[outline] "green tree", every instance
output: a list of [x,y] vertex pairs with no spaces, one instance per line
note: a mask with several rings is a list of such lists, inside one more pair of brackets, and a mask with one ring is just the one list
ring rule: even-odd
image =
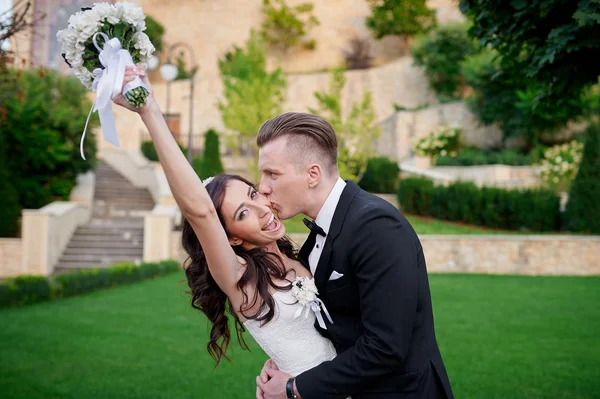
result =
[[191,79],[195,75],[199,68],[197,65],[192,68],[188,70],[184,57],[184,53],[181,51],[176,59],[177,75],[174,80],[184,80]]
[[293,7],[286,4],[284,0],[263,0],[263,11],[265,19],[261,26],[261,36],[268,45],[279,49],[286,53],[289,48],[297,45],[302,44],[304,48],[312,50],[316,47],[316,42],[313,40],[304,41],[305,37],[310,29],[315,26],[319,25],[319,21],[313,13],[313,3],[303,3]]
[[213,129],[209,129],[205,134],[205,138],[204,153],[201,162],[196,162],[194,166],[195,169],[200,178],[203,179],[220,174],[224,173],[224,169],[221,160],[220,155],[219,134]]
[[165,31],[165,27],[152,17],[147,14],[145,18],[146,25],[146,29],[144,33],[148,36],[155,48],[157,53],[161,52],[163,48],[163,39]]
[[374,33],[379,40],[388,35],[399,35],[407,39],[407,37],[426,32],[433,28],[436,24],[435,11],[427,7],[426,0],[368,0],[373,14],[366,19],[366,24]]
[[374,153],[374,141],[380,134],[380,127],[375,124],[375,113],[372,103],[372,92],[365,92],[360,102],[353,102],[349,113],[343,113],[341,103],[342,91],[346,81],[343,68],[339,67],[332,72],[328,91],[314,93],[319,105],[318,109],[310,109],[311,113],[318,115],[329,121],[336,132],[338,137],[338,165],[342,178],[352,180],[356,182],[360,181],[367,167],[368,160]]
[[236,47],[225,55],[223,59],[219,60],[219,69],[224,85],[223,98],[217,105],[222,114],[224,124],[227,128],[240,133],[243,140],[251,146],[255,164],[257,155],[254,139],[261,125],[267,120],[281,113],[281,106],[284,100],[286,84],[285,78],[280,68],[272,72],[266,72],[266,50],[258,34],[253,31],[244,48]]
[[600,71],[600,64],[592,61],[600,49],[600,3],[596,0],[564,1],[565,0],[497,1],[461,0],[460,7],[462,12],[476,22],[470,30],[470,34],[479,40],[482,46],[489,46],[500,54],[499,67],[505,76],[518,77],[521,82],[527,82],[527,86],[519,88],[518,96],[519,110],[525,110],[531,115],[545,119],[545,125],[561,126],[585,112],[580,103],[582,89],[597,82]]
[[6,164],[9,171],[11,181],[18,193],[20,205],[24,208],[37,209],[57,199],[67,199],[76,183],[76,176],[93,168],[96,160],[96,141],[92,130],[97,123],[96,115],[92,116],[84,144],[84,150],[87,160],[81,159],[79,147],[81,136],[91,105],[84,87],[76,78],[63,76],[57,72],[39,69],[11,73],[18,81],[19,92],[7,99],[3,105],[5,113],[1,123],[6,149]]
[[[18,224],[21,208],[18,199],[18,195],[10,180],[10,173],[6,165],[6,148],[3,136],[7,133],[0,128],[0,194],[0,222],[0,237],[10,237],[15,235],[19,228]],[[0,127],[2,127],[1,122]]]
[[505,137],[520,137],[524,138],[529,149],[535,147],[541,140],[543,133],[552,133],[564,126],[575,115],[582,113],[585,105],[582,94],[575,98],[567,97],[557,97],[553,103],[539,102],[537,107],[531,107],[531,102],[537,97],[543,96],[543,86],[535,80],[523,79],[523,75],[514,70],[503,70],[502,65],[502,59],[496,51],[485,49],[478,54],[467,58],[462,64],[461,71],[466,83],[473,89],[473,93],[467,100],[467,104],[483,123],[488,124],[498,123],[501,128]]
[[583,155],[579,170],[574,180],[571,184],[569,195],[569,200],[566,207],[565,216],[566,225],[568,230],[600,234],[600,129],[600,125],[596,124],[592,124],[587,128]]
[[464,81],[461,71],[461,63],[469,56],[475,54],[479,51],[479,46],[468,34],[468,26],[463,24],[442,25],[428,33],[418,38],[412,45],[412,54],[416,64],[424,68],[430,84],[437,94],[444,99],[450,100],[459,97]]

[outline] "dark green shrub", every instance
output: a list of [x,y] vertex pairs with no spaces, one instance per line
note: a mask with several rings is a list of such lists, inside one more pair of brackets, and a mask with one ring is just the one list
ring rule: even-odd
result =
[[466,166],[489,165],[498,164],[516,166],[525,166],[533,164],[534,154],[528,154],[515,150],[485,150],[477,148],[465,148],[452,157],[448,156],[439,156],[436,161],[436,166]]
[[51,296],[51,287],[48,278],[41,276],[18,276],[18,277],[6,279],[0,285],[0,307],[16,306],[48,300]]
[[200,164],[195,166],[194,168],[201,179],[203,179],[220,174],[224,173],[224,169],[221,160],[220,155],[219,134],[213,129],[209,129],[205,134],[204,154]]
[[67,199],[76,182],[77,175],[86,172],[94,167],[96,160],[96,142],[93,131],[97,121],[96,113],[91,119],[84,145],[84,152],[87,160],[83,160],[80,155],[79,145],[83,129],[92,104],[88,99],[86,89],[76,78],[64,76],[56,71],[36,70],[9,71],[10,77],[17,81],[19,89],[16,93],[8,96],[3,104],[1,127],[3,134],[3,145],[6,149],[6,166],[10,173],[9,179],[17,193],[21,208],[37,209],[55,200]]
[[0,237],[10,237],[15,236],[19,229],[19,220],[21,209],[19,204],[18,195],[10,180],[10,172],[6,165],[6,157],[3,137],[5,133],[0,130]]
[[560,199],[553,191],[543,189],[511,190],[494,187],[477,187],[473,182],[455,182],[445,186],[435,186],[431,180],[423,178],[410,178],[401,180],[398,195],[399,204],[405,213],[434,217],[442,220],[457,221],[463,221],[470,224],[500,229],[537,231],[558,231],[560,227]]
[[164,261],[155,263],[144,263],[138,266],[131,263],[120,263],[107,268],[94,268],[56,275],[49,278],[37,276],[22,276],[6,280],[0,283],[0,307],[21,305],[46,300],[74,296],[101,289],[119,286],[159,276],[180,270],[180,264],[175,261]]
[[372,193],[396,193],[398,189],[399,179],[399,174],[400,170],[398,164],[386,157],[376,157],[368,160],[367,166],[366,170],[358,184],[363,189]]
[[433,183],[434,182],[426,178],[412,177],[410,178],[402,179],[399,184],[398,197],[399,204],[404,213],[427,216],[431,214],[432,195],[435,188]]
[[412,53],[416,64],[425,68],[425,72],[431,86],[440,97],[447,99],[459,98],[464,81],[461,71],[461,63],[469,56],[478,52],[478,44],[468,34],[468,25],[451,24],[439,26],[426,35],[417,39],[412,46]]
[[586,134],[582,160],[577,174],[570,187],[569,198],[565,213],[566,229],[573,231],[584,232],[600,234],[600,125],[594,124],[587,129]]
[[[154,144],[152,140],[146,140],[141,143],[141,151],[144,156],[149,160],[155,162],[159,161],[158,155]],[[187,156],[187,150],[185,146],[180,143],[177,143],[182,152]]]

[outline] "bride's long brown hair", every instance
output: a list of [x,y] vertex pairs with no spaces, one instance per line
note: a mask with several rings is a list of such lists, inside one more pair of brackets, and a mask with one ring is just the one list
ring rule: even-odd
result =
[[[228,313],[233,317],[238,340],[243,349],[248,349],[242,335],[245,329],[227,296],[219,287],[210,273],[204,252],[196,235],[188,221],[184,219],[182,237],[182,244],[188,256],[184,264],[184,268],[191,297],[191,306],[205,314],[212,325],[207,350],[218,365],[223,357],[227,359],[226,352],[231,338]],[[244,297],[241,312],[246,319],[267,323],[274,317],[274,300],[268,288],[281,291],[289,290],[292,286],[280,287],[273,283],[273,279],[284,280],[289,273],[280,257],[261,248],[246,250],[240,246],[233,246],[233,251],[246,262],[246,270],[236,285]],[[221,209],[227,185],[232,180],[238,180],[254,187],[252,183],[237,175],[222,174],[215,177],[206,187],[213,202],[222,226],[226,229],[226,224]],[[291,259],[297,259],[297,253],[287,235],[276,242],[282,254]],[[254,296],[250,300],[245,289],[248,284],[254,284]],[[260,300],[260,305],[254,314],[246,314],[243,310],[252,309]]]

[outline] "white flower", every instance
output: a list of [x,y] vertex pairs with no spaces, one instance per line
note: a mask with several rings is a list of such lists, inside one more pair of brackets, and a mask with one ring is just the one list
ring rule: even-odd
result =
[[117,3],[116,8],[121,9],[122,19],[128,23],[131,24],[137,25],[139,22],[144,20],[144,15],[142,9],[138,6],[134,4],[126,2]]
[[292,287],[291,291],[300,304],[307,306],[316,300],[318,293],[318,291],[313,281],[315,280],[304,277],[297,277],[295,281],[292,283]]
[[93,8],[93,9],[97,15],[100,21],[102,21],[108,17],[112,12],[113,6],[107,3],[96,3]]

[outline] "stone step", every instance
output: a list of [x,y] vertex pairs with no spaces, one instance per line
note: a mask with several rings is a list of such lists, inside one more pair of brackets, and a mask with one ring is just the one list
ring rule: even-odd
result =
[[143,248],[140,244],[140,246],[130,247],[112,247],[108,248],[104,247],[70,247],[66,249],[61,258],[65,260],[72,256],[86,255],[102,257],[107,255],[109,252],[111,256],[119,256],[123,255],[130,256],[143,256]]
[[144,198],[135,199],[131,198],[106,197],[105,197],[96,197],[94,202],[94,206],[103,207],[111,206],[115,207],[122,206],[128,209],[135,209],[136,206],[140,208],[147,209],[151,209],[156,204],[152,201]]
[[122,233],[127,231],[134,232],[138,232],[143,235],[143,225],[137,224],[121,224],[119,225],[87,225],[81,226],[76,230],[75,234],[86,234],[111,233]]
[[105,208],[94,208],[92,215],[94,219],[104,219],[117,220],[123,218],[137,218],[142,219],[151,212],[151,209],[143,210],[136,209],[130,210],[122,210],[115,208],[103,209]]
[[104,250],[110,250],[120,248],[126,249],[135,248],[143,248],[143,240],[139,240],[139,242],[135,242],[119,241],[111,242],[109,248],[107,248],[107,241],[73,241],[69,243],[67,250],[74,248],[100,248]]
[[131,227],[135,227],[136,226],[140,228],[144,227],[144,217],[124,217],[106,218],[108,217],[100,218],[94,218],[93,216],[87,226],[108,226],[108,227],[124,225]]
[[106,236],[121,237],[124,239],[134,238],[138,238],[143,237],[143,229],[108,229],[102,230],[86,229],[82,230],[78,229],[73,236],[73,239],[86,237],[93,236]]
[[96,195],[95,199],[98,205],[102,205],[107,203],[118,204],[134,204],[139,203],[143,205],[154,205],[154,201],[150,198],[144,196],[130,197],[123,197],[116,193],[109,195]]
[[143,259],[143,251],[139,251],[139,253],[134,255],[102,254],[97,255],[91,254],[87,254],[65,255],[62,256],[59,263],[67,262],[72,263],[78,262],[91,264],[95,263],[99,265],[107,266],[120,261],[139,259]]
[[143,242],[143,234],[137,234],[125,233],[123,234],[115,234],[77,235],[73,235],[71,242],[103,242],[108,243],[113,242],[117,243],[122,242]]

